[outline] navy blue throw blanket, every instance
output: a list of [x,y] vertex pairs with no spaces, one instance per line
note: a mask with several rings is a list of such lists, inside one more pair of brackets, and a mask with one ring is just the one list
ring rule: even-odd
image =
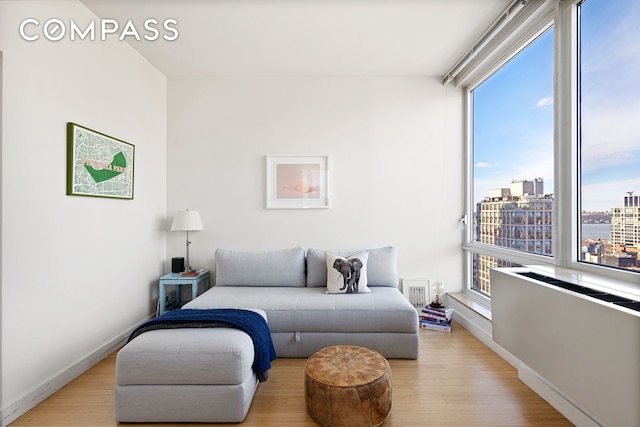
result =
[[180,309],[166,312],[136,328],[129,337],[128,342],[144,332],[160,329],[217,327],[231,327],[242,330],[250,336],[254,345],[255,354],[252,369],[257,375],[260,382],[266,381],[272,361],[276,359],[276,355],[267,322],[260,314],[250,310],[230,309]]

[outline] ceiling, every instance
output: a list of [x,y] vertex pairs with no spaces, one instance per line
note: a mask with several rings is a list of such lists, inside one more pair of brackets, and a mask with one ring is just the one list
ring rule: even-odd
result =
[[[147,33],[143,24],[146,19],[155,18],[161,23],[168,18],[176,19],[179,35],[176,40],[135,41],[132,37],[127,37],[138,51],[167,76],[255,75],[282,76],[350,76],[354,75],[385,76],[443,76],[509,4],[509,0],[134,0],[80,0],[101,19],[111,18],[118,19],[121,30],[130,18],[141,36]],[[168,34],[159,24],[160,36]]]

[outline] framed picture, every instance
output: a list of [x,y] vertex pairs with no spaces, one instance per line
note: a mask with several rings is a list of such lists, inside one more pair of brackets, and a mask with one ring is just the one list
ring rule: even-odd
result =
[[266,160],[266,209],[294,209],[317,208],[329,208],[329,161],[328,156],[303,156],[283,155],[277,156],[267,155]]
[[134,185],[134,145],[82,126],[69,122],[67,128],[67,195],[87,196],[126,199],[133,199]]

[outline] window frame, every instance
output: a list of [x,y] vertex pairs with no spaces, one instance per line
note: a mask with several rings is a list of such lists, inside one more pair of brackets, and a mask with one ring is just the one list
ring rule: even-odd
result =
[[[491,299],[472,289],[473,271],[473,253],[483,254],[523,265],[546,265],[586,274],[601,280],[603,286],[634,293],[640,293],[640,282],[638,273],[580,262],[580,186],[579,119],[579,5],[583,0],[546,0],[542,6],[532,12],[536,17],[523,20],[519,27],[508,29],[512,34],[502,37],[509,40],[506,47],[502,46],[498,52],[484,53],[488,57],[500,58],[489,63],[480,61],[471,68],[463,70],[463,77],[457,84],[462,87],[464,110],[463,114],[464,126],[463,133],[465,162],[463,236],[462,240],[464,281],[463,293],[490,308]],[[475,206],[473,198],[474,188],[473,129],[473,91],[551,26],[554,30],[554,181],[553,256],[539,255],[481,243],[473,241],[473,222]],[[627,285],[620,289],[620,282]],[[570,239],[562,238],[569,233]]]
[[[607,280],[622,282],[624,286],[620,287],[613,283],[610,288],[634,293],[640,295],[640,273],[593,264],[580,261],[580,214],[581,200],[580,139],[579,132],[581,120],[579,104],[580,88],[579,74],[580,60],[580,32],[579,5],[588,0],[574,0],[566,4],[560,1],[557,14],[562,21],[564,32],[561,47],[557,49],[556,55],[562,59],[562,68],[558,70],[559,77],[556,85],[563,86],[561,94],[567,102],[571,101],[570,106],[564,106],[563,110],[565,114],[571,113],[564,126],[570,126],[570,129],[563,129],[563,135],[572,143],[567,147],[561,147],[567,152],[562,155],[571,158],[571,182],[567,182],[566,186],[571,185],[571,190],[563,206],[563,213],[568,214],[567,209],[571,209],[571,218],[565,219],[565,223],[571,224],[572,236],[564,247],[566,257],[560,266],[583,272]],[[602,286],[609,287],[605,280]],[[556,112],[557,116],[563,112]]]

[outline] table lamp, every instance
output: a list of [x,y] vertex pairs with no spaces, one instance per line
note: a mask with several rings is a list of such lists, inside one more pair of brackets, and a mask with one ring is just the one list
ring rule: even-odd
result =
[[443,283],[439,281],[434,281],[431,285],[431,289],[434,294],[435,294],[435,300],[429,304],[433,308],[443,308],[445,307],[440,300],[440,294],[445,291],[445,287]]
[[186,244],[186,261],[185,272],[192,272],[189,260],[189,247],[191,243],[189,240],[189,231],[195,231],[204,230],[204,228],[198,211],[188,210],[182,211],[178,211],[174,219],[171,227],[171,231],[186,231],[187,235]]

